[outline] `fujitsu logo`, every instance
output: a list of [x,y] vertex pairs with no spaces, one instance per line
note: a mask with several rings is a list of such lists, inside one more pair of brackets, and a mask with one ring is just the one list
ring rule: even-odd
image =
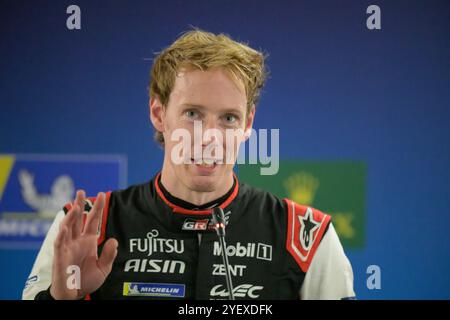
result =
[[130,253],[136,252],[145,252],[149,257],[154,253],[160,252],[161,253],[175,253],[180,254],[184,252],[184,240],[172,239],[158,238],[159,234],[158,230],[154,229],[147,233],[147,238],[134,238],[130,239]]

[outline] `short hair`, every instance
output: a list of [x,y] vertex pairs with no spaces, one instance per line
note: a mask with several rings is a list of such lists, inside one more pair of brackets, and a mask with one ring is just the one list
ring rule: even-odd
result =
[[[228,71],[233,81],[243,84],[247,100],[247,112],[249,112],[252,106],[257,104],[261,90],[265,82],[268,75],[265,65],[266,54],[251,48],[247,44],[233,40],[230,36],[222,33],[217,35],[210,32],[195,29],[184,33],[173,43],[168,47],[156,55],[151,71],[151,77],[149,89],[149,93],[150,97],[158,96],[163,106],[166,107],[178,73],[182,68],[193,68],[205,71],[211,68],[217,67],[221,67]],[[155,140],[162,145],[164,145],[164,139],[161,132],[155,131]]]

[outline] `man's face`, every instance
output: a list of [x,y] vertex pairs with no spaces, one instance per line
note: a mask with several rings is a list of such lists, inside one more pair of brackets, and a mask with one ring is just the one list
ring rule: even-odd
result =
[[[254,114],[254,107],[249,114],[247,110],[247,100],[243,86],[239,87],[224,69],[217,68],[206,71],[196,70],[183,71],[178,74],[167,107],[161,111],[161,119],[165,144],[165,165],[170,166],[179,182],[192,191],[205,192],[214,192],[231,174],[243,136],[231,139],[225,138],[239,132],[242,133],[251,127]],[[174,134],[184,131],[189,133],[190,141],[180,148],[183,144],[178,140],[174,140]],[[184,163],[178,164],[174,160],[174,154],[184,159]],[[201,124],[201,134],[198,133]],[[190,160],[193,163],[187,164]]]

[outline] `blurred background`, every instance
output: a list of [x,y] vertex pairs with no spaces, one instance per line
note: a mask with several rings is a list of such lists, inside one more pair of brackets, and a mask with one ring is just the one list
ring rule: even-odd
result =
[[[255,128],[280,129],[280,170],[276,176],[259,176],[259,166],[243,166],[236,169],[240,179],[330,213],[354,270],[356,292],[359,299],[450,299],[450,1],[181,1],[11,1],[0,1],[0,299],[19,299],[44,235],[55,213],[80,187],[91,194],[147,181],[160,170],[163,152],[152,140],[153,130],[148,117],[148,93],[149,73],[153,56],[193,26],[216,33],[223,32],[269,54],[267,62],[271,75],[264,89],[255,119]],[[74,3],[81,10],[81,29],[69,30],[65,24],[70,15],[65,10]],[[366,24],[368,5],[380,7],[381,29],[369,30]],[[380,283],[374,289],[371,265],[380,270]]]

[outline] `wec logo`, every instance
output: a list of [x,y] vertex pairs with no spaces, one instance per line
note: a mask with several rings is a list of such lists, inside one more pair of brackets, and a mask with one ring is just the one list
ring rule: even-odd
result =
[[[238,286],[233,289],[233,293],[235,297],[245,298],[249,298],[254,299],[259,298],[259,292],[264,288],[261,286],[257,286],[249,284],[243,284]],[[229,297],[229,293],[226,288],[222,285],[216,285],[211,289],[210,294],[211,297],[227,298]]]

